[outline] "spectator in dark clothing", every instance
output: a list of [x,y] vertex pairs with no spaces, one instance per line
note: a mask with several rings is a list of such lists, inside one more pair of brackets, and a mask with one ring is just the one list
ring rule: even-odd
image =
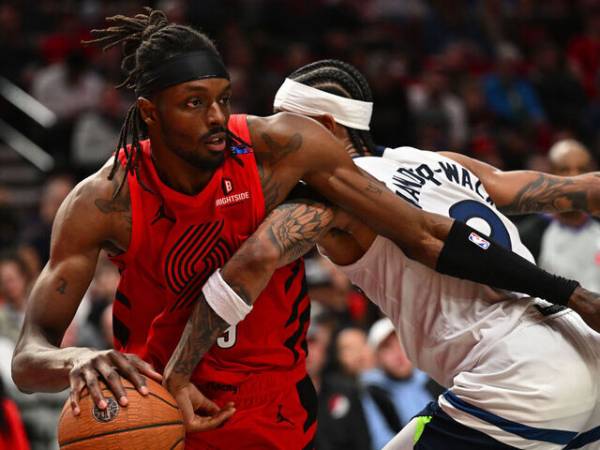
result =
[[508,44],[504,44],[499,47],[498,54],[498,71],[487,76],[484,81],[484,88],[488,105],[498,118],[506,123],[514,125],[519,124],[539,124],[545,120],[545,115],[533,86],[526,78],[518,75],[518,67],[520,56],[516,48]]
[[43,267],[49,259],[50,243],[50,236],[53,222],[59,207],[66,196],[74,188],[74,183],[71,177],[66,175],[58,175],[50,177],[43,187],[39,206],[38,215],[26,226],[21,239],[23,247],[32,248],[39,259],[39,268]]
[[366,352],[366,335],[362,330],[355,328],[345,328],[332,338],[329,348],[329,367],[321,378],[319,396],[317,444],[318,450],[369,450],[371,446],[371,441],[363,407],[362,398],[363,394],[357,382],[358,372],[362,371],[369,363],[369,356]]
[[565,66],[564,61],[555,45],[547,43],[536,50],[534,57],[535,66],[531,78],[540,100],[550,122],[555,128],[569,129],[577,132],[581,131],[581,119],[586,100],[584,91],[578,81]]

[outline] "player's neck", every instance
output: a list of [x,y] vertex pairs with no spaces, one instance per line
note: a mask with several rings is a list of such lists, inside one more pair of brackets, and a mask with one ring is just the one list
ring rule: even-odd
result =
[[196,195],[204,189],[212,177],[215,169],[203,169],[193,166],[170,150],[153,144],[151,153],[152,157],[152,163],[161,181],[170,188],[181,193],[188,195]]

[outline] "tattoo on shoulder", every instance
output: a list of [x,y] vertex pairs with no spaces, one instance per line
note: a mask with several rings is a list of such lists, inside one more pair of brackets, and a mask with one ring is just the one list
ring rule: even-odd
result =
[[[117,213],[122,221],[129,234],[132,228],[131,204],[129,195],[129,191],[126,184],[124,187],[115,198],[97,198],[94,200],[94,204],[99,211],[105,214]],[[116,177],[112,179],[115,190],[119,183]]]
[[61,277],[59,279],[59,284],[56,290],[58,292],[63,295],[67,294],[66,293],[66,289],[68,285],[67,281],[65,278]]
[[99,198],[94,201],[94,203],[101,212],[106,214],[116,212],[125,212],[129,211],[130,207],[129,202],[123,200],[118,198],[110,200]]
[[540,174],[537,178],[526,185],[517,193],[515,197],[509,204],[500,206],[499,207],[502,212],[514,214],[532,212],[558,212],[572,210],[589,211],[588,192],[584,184],[571,180],[543,174]]
[[270,159],[272,163],[280,160],[289,154],[295,152],[301,148],[303,141],[302,135],[300,133],[296,133],[290,137],[288,141],[282,144],[277,142],[267,133],[262,133],[261,136],[263,140],[267,145],[271,151],[271,155]]

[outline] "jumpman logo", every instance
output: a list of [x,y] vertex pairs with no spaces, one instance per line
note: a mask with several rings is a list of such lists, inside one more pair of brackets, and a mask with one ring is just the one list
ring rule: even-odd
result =
[[161,203],[151,222],[151,225],[153,225],[161,219],[165,219],[173,223],[177,220],[167,215],[164,205],[164,203]]
[[289,419],[284,416],[283,415],[281,412],[282,408],[282,404],[279,404],[278,406],[278,410],[276,419],[276,423],[280,423],[285,422],[293,426],[294,426],[294,423]]

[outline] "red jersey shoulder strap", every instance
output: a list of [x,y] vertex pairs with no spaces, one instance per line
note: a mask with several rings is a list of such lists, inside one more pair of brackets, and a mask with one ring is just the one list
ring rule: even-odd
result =
[[[143,228],[142,223],[143,214],[142,209],[142,188],[137,177],[136,173],[132,171],[127,173],[126,178],[126,183],[128,184],[130,200],[131,214],[131,230],[129,246],[125,252],[110,258],[114,262],[118,265],[124,263],[125,265],[130,264],[134,260],[142,239]],[[126,155],[124,149],[119,149],[118,160],[122,167],[126,168]],[[146,150],[149,145],[149,141],[145,140],[140,142],[143,150]]]
[[253,145],[250,134],[247,121],[247,114],[235,114],[230,116],[228,124],[228,128],[230,131],[252,147]]

